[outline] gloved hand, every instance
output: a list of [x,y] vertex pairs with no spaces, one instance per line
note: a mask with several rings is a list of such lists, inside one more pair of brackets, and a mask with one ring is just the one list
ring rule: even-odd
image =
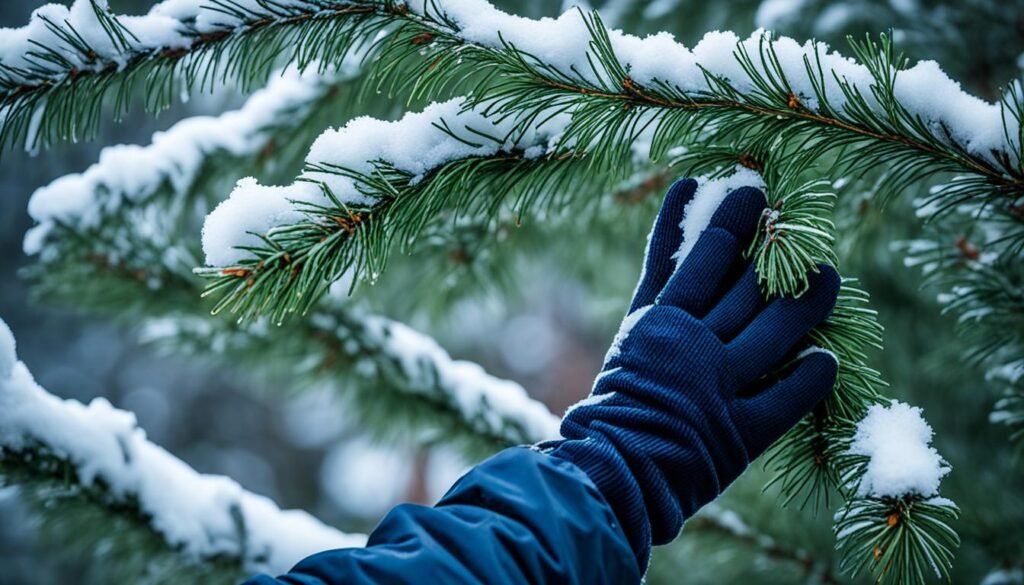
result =
[[[615,512],[635,554],[641,573],[646,570],[652,545],[674,540],[686,519],[720,494],[755,459],[831,392],[837,373],[836,357],[824,351],[802,351],[807,333],[828,316],[836,301],[841,280],[835,270],[825,265],[810,276],[810,288],[799,298],[764,298],[752,265],[743,254],[754,236],[767,200],[757,188],[741,188],[729,193],[678,269],[675,257],[683,236],[679,225],[698,185],[692,180],[681,180],[671,187],[650,237],[643,273],[630,309],[589,398],[569,410],[562,421],[562,440],[538,446],[553,456],[569,460],[586,472]],[[795,357],[799,358],[782,373],[777,370]]]

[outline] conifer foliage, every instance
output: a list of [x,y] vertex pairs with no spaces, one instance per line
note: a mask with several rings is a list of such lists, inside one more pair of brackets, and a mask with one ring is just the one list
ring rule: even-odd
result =
[[[853,38],[841,53],[821,42],[802,42],[762,29],[748,36],[711,31],[690,49],[665,33],[641,38],[610,28],[605,19],[654,14],[672,2],[610,2],[598,11],[575,7],[552,19],[508,15],[483,0],[164,0],[142,16],[118,16],[101,0],[76,0],[70,7],[46,6],[24,28],[0,30],[0,145],[33,150],[92,137],[102,122],[136,107],[159,112],[181,97],[234,86],[252,94],[241,109],[217,117],[183,120],[145,147],[108,147],[94,166],[37,191],[28,210],[38,224],[25,238],[25,250],[36,260],[27,273],[41,297],[141,323],[142,336],[176,351],[253,367],[302,389],[345,380],[366,432],[399,442],[426,436],[475,456],[557,435],[557,417],[516,383],[487,374],[479,365],[452,359],[434,340],[404,324],[370,313],[376,291],[412,272],[403,255],[438,271],[450,271],[452,243],[460,243],[453,288],[466,289],[470,272],[489,280],[508,250],[502,233],[537,225],[550,242],[579,230],[610,229],[623,201],[655,200],[673,175],[700,176],[703,184],[741,179],[762,185],[770,201],[750,250],[766,296],[800,295],[819,262],[843,269],[851,236],[849,200],[871,205],[909,200],[929,228],[923,237],[891,244],[909,265],[920,266],[958,321],[970,364],[984,364],[992,387],[992,421],[1011,426],[1006,441],[1019,439],[1024,418],[1024,269],[1024,90],[1014,81],[994,104],[966,93],[933,60],[910,64],[888,34]],[[763,459],[777,503],[830,513],[842,577],[825,570],[823,582],[867,578],[882,583],[922,583],[949,578],[958,545],[958,506],[939,492],[950,466],[931,445],[933,431],[918,409],[894,400],[872,360],[882,350],[884,333],[866,290],[849,274],[832,317],[812,333],[812,342],[840,358],[834,395],[774,446]],[[172,554],[197,548],[160,524],[138,491],[122,490],[26,417],[0,411],[16,431],[0,433],[2,480],[36,486],[42,499],[58,475],[81,500],[95,507],[125,512]],[[235,548],[182,555],[168,567],[228,563],[236,573],[294,562],[237,549],[248,529],[244,506],[235,510]],[[741,542],[763,542],[717,508],[693,524]],[[0,392],[25,393],[31,384],[6,379],[0,367]]]

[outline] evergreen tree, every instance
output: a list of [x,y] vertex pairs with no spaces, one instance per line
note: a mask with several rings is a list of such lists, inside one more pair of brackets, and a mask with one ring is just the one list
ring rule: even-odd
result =
[[[184,119],[143,147],[109,147],[93,167],[36,191],[28,208],[37,225],[24,238],[34,264],[25,273],[41,299],[128,323],[148,341],[299,393],[328,387],[344,393],[359,431],[396,445],[453,445],[473,461],[506,446],[541,441],[557,433],[557,416],[520,386],[450,357],[438,342],[404,323],[433,330],[454,349],[467,337],[459,317],[473,301],[496,291],[510,308],[529,301],[525,283],[544,282],[555,265],[617,308],[588,319],[605,333],[619,319],[640,263],[643,237],[665,189],[675,175],[700,176],[707,192],[741,182],[762,185],[771,201],[752,249],[766,295],[799,294],[817,263],[835,264],[848,277],[836,311],[812,340],[841,358],[835,395],[773,448],[722,500],[690,521],[678,543],[656,554],[649,581],[674,583],[683,566],[691,582],[856,582],[1023,581],[1021,473],[1010,457],[1024,420],[1022,117],[1024,89],[1013,79],[1021,43],[1014,28],[992,25],[1024,10],[986,2],[781,1],[725,3],[619,0],[557,12],[546,3],[506,3],[523,17],[507,16],[482,0],[165,0],[140,17],[119,16],[102,0],[76,0],[70,7],[44,6],[23,29],[0,31],[0,144],[35,151],[92,137],[103,122],[139,107],[157,113],[184,97],[229,87],[251,94],[240,109],[214,117]],[[306,552],[360,542],[300,514],[286,513],[226,480],[200,476],[143,438],[128,415],[98,400],[87,407],[56,401],[31,381],[3,330],[0,352],[2,478],[21,487],[60,537],[87,547],[92,525],[110,523],[122,536],[103,546],[103,564],[124,581],[166,582],[186,574],[215,583],[256,570],[283,570]],[[938,490],[948,464],[929,446],[930,426],[892,397],[924,406],[953,471]],[[161,498],[154,482],[198,497]],[[640,40],[631,33],[674,32],[693,49],[662,35]],[[829,40],[842,54],[803,38]]]

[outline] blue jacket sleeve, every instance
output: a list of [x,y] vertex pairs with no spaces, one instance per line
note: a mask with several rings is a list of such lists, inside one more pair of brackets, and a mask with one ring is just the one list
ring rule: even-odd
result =
[[642,580],[636,558],[611,508],[590,479],[572,463],[525,448],[509,448],[481,464],[462,477],[435,507],[404,504],[393,509],[372,533],[365,548],[332,550],[315,554],[297,564],[290,572],[277,578],[262,575],[249,580],[246,585],[300,585],[441,583],[450,584],[486,583],[490,585],[547,584],[627,585]]

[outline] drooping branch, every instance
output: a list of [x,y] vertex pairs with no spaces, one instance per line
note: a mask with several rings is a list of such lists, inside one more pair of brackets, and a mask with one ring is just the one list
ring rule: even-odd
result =
[[246,491],[227,477],[203,475],[147,439],[131,413],[116,409],[102,398],[87,404],[56,398],[35,383],[25,364],[17,361],[10,329],[0,320],[0,446],[0,481],[36,486],[35,496],[54,506],[56,513],[71,503],[102,508],[127,520],[130,527],[158,537],[166,553],[177,553],[177,567],[211,562],[233,580],[247,572],[263,571],[282,572],[309,554],[330,548],[363,546],[365,536],[345,534],[326,526],[304,512],[280,510],[270,499]]

